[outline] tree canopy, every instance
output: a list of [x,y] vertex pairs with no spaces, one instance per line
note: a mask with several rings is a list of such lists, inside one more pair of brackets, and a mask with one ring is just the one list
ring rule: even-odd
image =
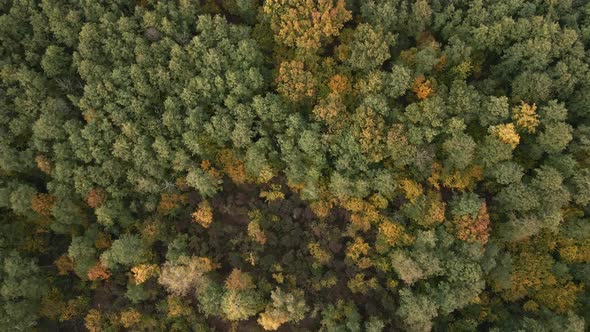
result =
[[0,3],[0,330],[177,331],[299,330],[304,331],[586,331],[590,316],[590,5],[584,1],[516,0],[227,0],[122,1],[8,0]]

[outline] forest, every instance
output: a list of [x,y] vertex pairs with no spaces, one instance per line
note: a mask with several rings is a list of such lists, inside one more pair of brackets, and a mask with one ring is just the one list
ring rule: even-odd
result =
[[0,331],[323,331],[327,332],[432,331],[487,331],[584,332],[590,327],[590,2],[583,0],[0,0]]

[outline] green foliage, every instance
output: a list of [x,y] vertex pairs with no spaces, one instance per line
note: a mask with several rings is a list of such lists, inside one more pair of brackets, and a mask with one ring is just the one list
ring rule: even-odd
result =
[[146,254],[143,243],[140,237],[136,235],[130,235],[126,234],[113,241],[109,249],[101,254],[100,259],[103,264],[108,268],[114,268],[119,265],[128,266],[136,265],[146,261]]
[[330,304],[326,308],[322,310],[321,328],[320,331],[349,331],[353,332],[357,331],[361,331],[361,317],[355,305],[351,302],[345,302],[344,300],[340,300],[334,305]]
[[0,327],[5,330],[26,331],[34,328],[37,324],[38,314],[41,298],[47,291],[47,285],[38,266],[35,261],[21,256],[16,251],[11,252],[4,252],[0,261],[2,263],[0,291]]
[[211,197],[215,195],[219,189],[221,181],[213,175],[205,172],[199,168],[189,172],[186,178],[187,184],[192,186],[199,191],[199,193],[205,197]]
[[228,320],[233,321],[245,320],[259,312],[263,308],[264,304],[263,300],[259,293],[255,290],[235,291],[237,290],[228,290],[223,295],[220,303],[220,307],[223,314]]
[[359,24],[354,31],[349,44],[341,47],[346,48],[341,52],[348,53],[344,62],[354,69],[367,71],[379,68],[390,56],[389,47],[393,46],[394,37],[390,34],[384,33],[382,30],[373,28],[367,24]]
[[287,322],[299,322],[305,318],[305,314],[308,309],[305,303],[302,291],[296,291],[289,293],[285,293],[280,289],[271,292],[271,298],[272,302],[267,306],[264,312],[260,314],[258,321],[263,327],[266,330],[276,330],[281,325]]
[[69,330],[84,327],[90,331],[140,330],[153,331],[284,329],[338,331],[529,331],[583,331],[590,319],[590,232],[587,225],[590,199],[590,53],[590,6],[583,1],[270,0],[122,1],[11,0],[0,3],[0,330]]

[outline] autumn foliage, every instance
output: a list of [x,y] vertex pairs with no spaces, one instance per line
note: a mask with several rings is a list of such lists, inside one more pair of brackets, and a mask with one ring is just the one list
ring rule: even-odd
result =
[[416,331],[587,331],[590,320],[590,8],[588,1],[346,0],[240,0],[118,1],[4,0],[0,10],[0,331]]

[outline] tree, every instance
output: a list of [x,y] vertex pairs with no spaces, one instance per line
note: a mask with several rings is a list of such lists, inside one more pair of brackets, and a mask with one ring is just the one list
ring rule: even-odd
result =
[[590,8],[585,1],[268,0],[138,1],[8,1],[0,3],[0,330],[70,330],[84,320],[87,330],[248,330],[254,319],[266,330],[317,328],[323,331],[404,330],[583,331],[590,318],[590,229],[588,222],[590,195],[590,80]]
[[131,235],[127,234],[120,237],[120,238],[114,241],[109,249],[101,254],[100,259],[105,266],[109,268],[115,268],[120,265],[127,266],[131,266],[146,262],[147,254],[141,239],[138,235]]
[[308,309],[306,305],[302,290],[296,290],[292,292],[284,292],[278,288],[271,292],[271,303],[268,304],[264,312],[259,315],[258,323],[266,330],[276,330],[283,324],[289,322],[299,322],[304,318],[305,313]]
[[360,331],[361,325],[361,317],[354,303],[350,301],[339,300],[335,305],[331,304],[326,307],[322,310],[321,328],[320,331],[330,331],[334,330],[353,331]]
[[310,72],[305,70],[305,65],[303,62],[294,60],[295,61],[288,61],[282,62],[279,68],[278,76],[276,78],[277,90],[281,95],[290,100],[296,102],[302,101],[306,98],[311,98],[315,96],[315,89],[316,84],[313,76]]
[[9,330],[24,331],[29,330],[37,325],[38,312],[42,297],[48,291],[47,284],[38,266],[35,261],[21,256],[18,252],[13,251],[6,253],[2,260],[2,282],[0,288],[0,311],[2,314],[0,320],[0,326],[5,329]]
[[295,47],[307,52],[312,53],[321,47],[322,44],[327,38],[338,35],[344,23],[351,19],[351,12],[345,9],[345,2],[342,0],[321,0],[317,2],[306,0],[274,0],[265,2],[263,9],[264,13],[269,16],[271,28],[274,32],[276,41],[290,47]]
[[226,290],[221,299],[221,309],[225,318],[231,321],[245,320],[259,312],[263,308],[264,303],[260,293],[256,288],[249,274],[238,269],[234,269],[225,281],[225,286]]
[[500,124],[495,126],[489,127],[489,132],[502,142],[511,146],[513,149],[516,148],[520,141],[520,137],[515,128],[513,122],[508,124]]
[[353,32],[349,42],[340,46],[338,52],[341,60],[355,70],[368,71],[378,69],[384,62],[390,58],[389,48],[393,45],[394,39],[393,35],[384,32],[378,28],[374,28],[368,24],[359,24]]
[[396,313],[401,317],[409,330],[414,331],[430,330],[432,326],[432,319],[437,316],[437,305],[425,295],[416,294],[409,289],[402,289],[400,292],[400,306]]
[[46,50],[41,61],[41,65],[43,69],[47,76],[52,77],[65,74],[68,70],[68,66],[71,62],[69,53],[68,55],[63,48],[55,45],[50,45]]
[[162,267],[158,282],[164,286],[170,293],[177,295],[187,295],[188,293],[197,291],[202,292],[205,287],[206,289],[208,282],[207,277],[205,274],[213,270],[217,267],[211,260],[205,257],[185,257],[180,258],[176,263],[172,263],[168,262]]
[[442,148],[447,157],[445,164],[450,168],[461,170],[465,169],[471,164],[475,154],[476,144],[474,140],[469,135],[463,134],[456,134],[447,140],[442,144]]
[[512,118],[515,122],[517,126],[530,133],[534,133],[536,130],[536,128],[539,124],[539,117],[536,113],[537,108],[535,104],[530,105],[524,102],[521,102],[521,105],[513,108],[512,113]]

